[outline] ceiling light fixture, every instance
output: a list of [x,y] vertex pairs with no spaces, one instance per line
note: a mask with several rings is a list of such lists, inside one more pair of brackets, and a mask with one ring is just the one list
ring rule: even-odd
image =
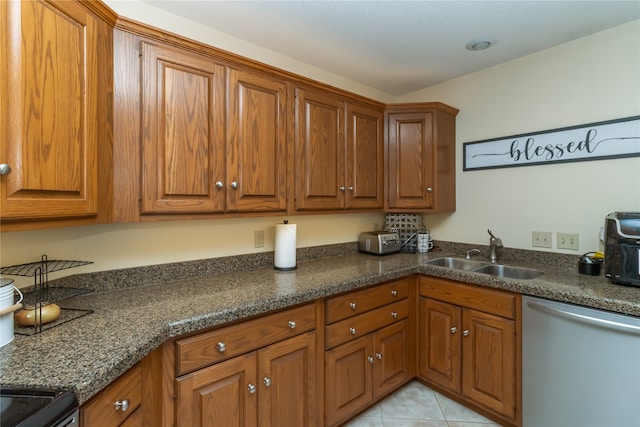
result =
[[472,51],[479,51],[487,49],[495,44],[495,40],[485,39],[476,39],[471,41],[466,44],[466,49]]

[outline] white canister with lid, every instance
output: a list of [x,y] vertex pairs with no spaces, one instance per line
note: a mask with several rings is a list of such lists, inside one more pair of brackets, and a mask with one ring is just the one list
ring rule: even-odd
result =
[[[21,302],[23,298],[22,294],[13,284],[14,281],[10,279],[0,278],[0,348],[14,340],[14,312],[22,308]],[[19,301],[14,304],[14,290],[19,294]]]

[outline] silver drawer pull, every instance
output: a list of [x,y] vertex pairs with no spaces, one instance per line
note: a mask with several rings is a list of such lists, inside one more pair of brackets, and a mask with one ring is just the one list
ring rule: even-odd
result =
[[455,334],[457,331],[457,327],[452,327],[451,330],[450,328],[451,334]]
[[394,312],[391,313],[391,316],[395,319],[397,318],[398,314],[398,313],[394,311]]
[[127,399],[124,400],[115,402],[115,410],[124,412],[128,410],[129,406],[129,400]]
[[225,343],[221,341],[217,344],[217,348],[219,351],[220,352],[225,352],[226,348],[227,348]]
[[395,297],[396,295],[397,297],[397,292],[396,290],[392,290],[391,293],[391,295]]
[[353,310],[355,310],[357,307],[356,303],[352,302],[350,304],[349,302],[349,307]]
[[356,331],[357,332],[355,328],[349,328],[349,332],[353,335],[356,335]]
[[381,353],[376,353],[376,356],[380,361],[383,357]]
[[251,393],[252,394],[256,392],[256,386],[253,384],[249,384],[247,388],[249,393]]
[[264,377],[263,380],[263,382],[266,387],[270,387],[271,385],[271,379],[268,377]]
[[463,336],[467,337],[467,336],[471,335],[470,334],[469,330],[463,330]]
[[224,186],[222,182],[221,181],[217,181],[215,184],[216,188],[222,188]]
[[367,359],[369,363],[373,364],[374,362],[374,358],[370,356],[368,356]]
[[294,329],[296,328],[296,323],[293,321],[288,321],[288,324],[289,328]]

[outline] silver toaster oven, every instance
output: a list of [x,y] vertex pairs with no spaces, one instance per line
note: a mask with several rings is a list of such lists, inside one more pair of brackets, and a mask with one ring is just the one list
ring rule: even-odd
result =
[[369,232],[364,232],[359,235],[359,251],[362,253],[380,255],[384,255],[399,252],[401,247],[399,234],[397,232],[381,231],[373,231]]

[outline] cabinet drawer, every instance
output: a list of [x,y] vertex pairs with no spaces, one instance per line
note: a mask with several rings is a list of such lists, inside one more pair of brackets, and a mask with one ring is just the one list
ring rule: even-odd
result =
[[[142,372],[141,365],[137,364],[115,381],[108,386],[81,408],[81,425],[88,427],[104,427],[119,426],[140,406],[142,399]],[[124,402],[128,400],[127,409],[116,409],[116,402]]]
[[396,281],[331,298],[326,301],[326,323],[328,324],[348,318],[408,297],[409,287],[410,280],[416,280],[412,277],[405,279]]
[[284,339],[315,329],[315,304],[311,304],[265,316],[237,324],[176,341],[176,372],[178,376],[271,344]]
[[516,305],[517,301],[516,294],[507,291],[497,290],[479,286],[469,285],[444,279],[429,277],[420,277],[420,295],[426,297],[492,314],[506,318],[515,319],[516,315]]
[[407,317],[409,309],[408,299],[396,302],[338,322],[326,326],[326,349],[329,349],[362,336]]

